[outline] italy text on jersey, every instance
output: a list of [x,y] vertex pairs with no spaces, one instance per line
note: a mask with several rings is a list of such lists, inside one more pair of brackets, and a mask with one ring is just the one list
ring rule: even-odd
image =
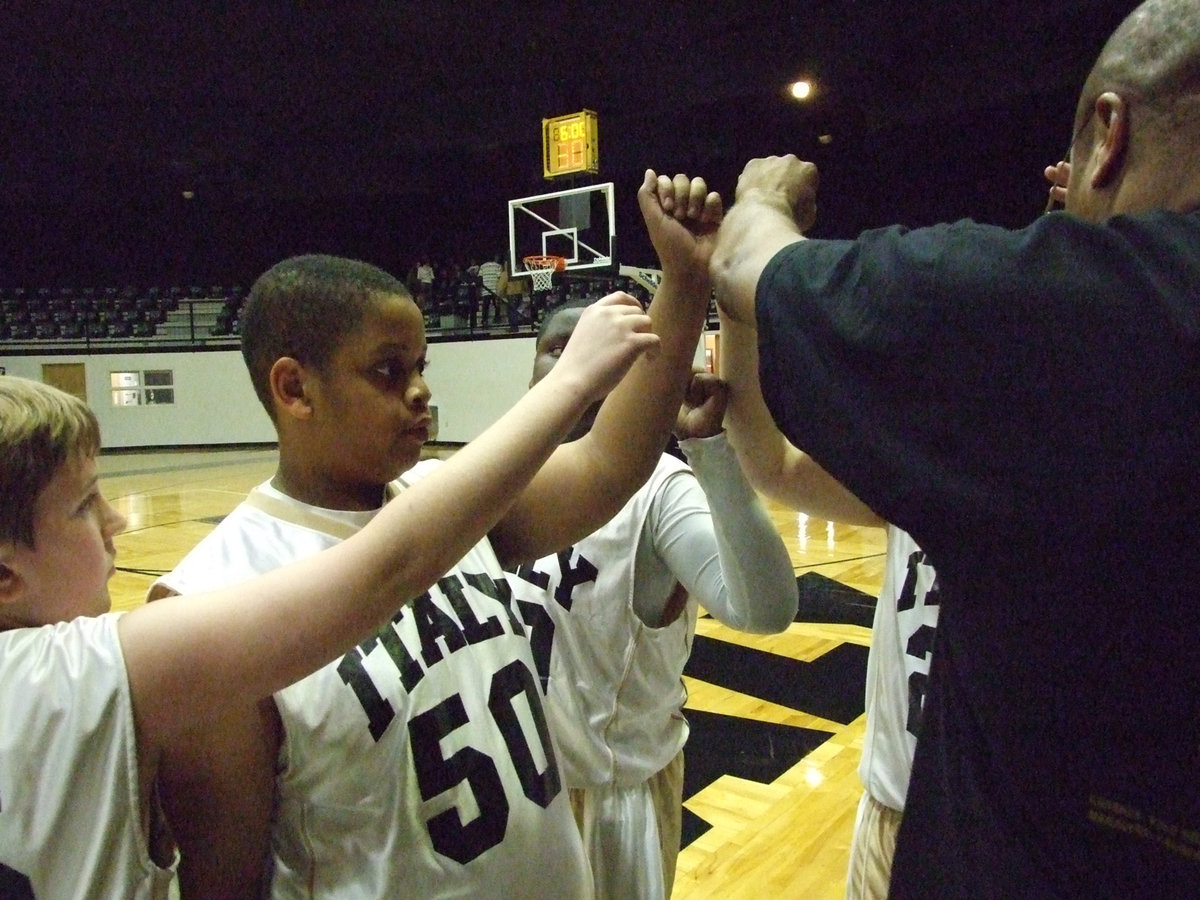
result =
[[[510,802],[499,767],[515,773],[525,798],[545,809],[561,791],[561,783],[536,678],[524,659],[514,658],[487,676],[486,699],[488,722],[475,724],[498,734],[509,758],[496,759],[468,745],[448,754],[442,750],[448,736],[470,723],[467,708],[460,693],[452,693],[430,708],[410,716],[407,726],[416,779],[424,801],[466,784],[480,813],[465,823],[457,808],[447,809],[425,821],[435,851],[464,865],[503,841],[509,821]],[[363,662],[377,648],[391,661],[404,691],[411,695],[435,665],[465,648],[505,635],[526,636],[526,625],[518,618],[508,584],[484,574],[450,574],[438,581],[437,590],[453,610],[453,617],[426,592],[400,611],[384,629],[342,658],[337,672],[359,702],[376,743],[396,720],[396,710]],[[420,650],[414,652],[401,636],[415,636]],[[533,723],[532,733],[523,726],[522,710]],[[473,591],[477,606],[472,605],[466,591]]]
[[[569,613],[573,605],[575,588],[583,584],[595,581],[599,571],[593,563],[581,555],[577,555],[574,546],[556,552],[558,582],[545,600],[556,603]],[[555,628],[554,621],[542,605],[518,598],[517,604],[522,617],[530,629],[530,639],[541,684],[545,687],[549,677],[549,668]],[[518,566],[516,576],[547,592],[554,574],[540,570],[536,563]]]

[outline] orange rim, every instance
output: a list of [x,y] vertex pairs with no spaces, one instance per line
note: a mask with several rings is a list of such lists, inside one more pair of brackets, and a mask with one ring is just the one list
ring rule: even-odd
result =
[[557,272],[564,271],[566,262],[565,258],[558,256],[544,255],[531,255],[531,256],[522,257],[527,269],[552,269]]

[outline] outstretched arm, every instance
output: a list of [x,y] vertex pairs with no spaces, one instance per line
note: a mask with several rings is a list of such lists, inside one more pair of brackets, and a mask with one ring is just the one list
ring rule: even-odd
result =
[[248,705],[305,676],[376,631],[395,611],[395,598],[412,598],[433,584],[507,511],[515,495],[532,477],[585,409],[610,390],[636,357],[659,346],[649,319],[636,304],[610,299],[587,309],[577,329],[585,339],[567,348],[553,372],[520,399],[513,410],[431,475],[393,499],[363,531],[328,551],[245,583],[198,598],[167,597],[122,616],[119,631],[132,696],[140,753],[151,760],[173,738],[236,705]]
[[[718,194],[708,192],[704,180],[678,175],[671,179],[648,170],[637,196],[642,213],[663,269],[663,278],[648,311],[662,345],[656,357],[640,359],[603,404],[588,435],[559,447],[490,536],[494,547],[505,565],[536,559],[582,538],[610,519],[650,475],[665,445],[690,373],[710,297],[708,263],[714,233],[723,212]],[[584,339],[576,332],[568,346],[581,346]]]
[[725,416],[726,428],[743,469],[753,486],[774,500],[818,518],[849,524],[883,526],[883,520],[807,455],[790,443],[777,427],[762,397],[758,371],[757,333],[753,328],[731,320],[721,313],[721,374],[731,388]]
[[[655,551],[688,594],[723,624],[746,632],[767,633],[783,631],[795,618],[798,598],[793,566],[778,531],[740,470],[735,454],[721,428],[727,393],[725,384],[708,372],[694,374],[675,431],[695,477],[682,473],[666,480],[655,501],[652,537]],[[643,610],[636,605],[645,598],[635,590],[635,606],[643,620],[655,626],[662,622],[662,610]]]
[[803,232],[812,226],[816,208],[817,171],[815,165],[790,156],[750,160],[738,180],[734,204],[722,224],[711,259],[711,269],[719,307],[731,319],[753,327],[755,323],[755,299],[758,280],[764,268],[780,249],[803,238]]

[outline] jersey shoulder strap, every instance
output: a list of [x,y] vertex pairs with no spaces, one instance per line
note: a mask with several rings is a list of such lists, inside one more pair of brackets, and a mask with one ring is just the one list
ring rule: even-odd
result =
[[[272,517],[344,540],[354,535],[360,530],[358,526],[324,515],[310,507],[302,508],[274,497],[255,486],[243,501],[247,505],[266,513]],[[400,487],[394,482],[388,484],[385,489],[385,502],[394,498],[400,492]]]

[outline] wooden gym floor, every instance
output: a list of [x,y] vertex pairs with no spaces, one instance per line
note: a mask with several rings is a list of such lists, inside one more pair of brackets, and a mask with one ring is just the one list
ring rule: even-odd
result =
[[[686,676],[692,734],[686,750],[684,834],[674,893],[676,900],[707,898],[841,898],[859,787],[857,771],[864,729],[863,689],[873,601],[882,583],[885,539],[881,529],[848,527],[811,519],[767,503],[795,566],[801,602],[797,619],[784,634],[763,637],[738,633],[702,617]],[[111,585],[115,610],[139,605],[155,576],[169,569],[246,495],[250,488],[271,476],[277,459],[274,449],[104,454],[99,461],[103,492],[128,519],[127,531],[116,539],[118,572]]]

